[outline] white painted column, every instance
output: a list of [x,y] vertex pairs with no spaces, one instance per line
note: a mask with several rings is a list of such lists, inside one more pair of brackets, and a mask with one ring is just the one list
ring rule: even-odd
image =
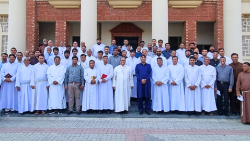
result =
[[10,53],[10,49],[13,47],[17,48],[17,51],[20,52],[25,52],[26,48],[26,0],[9,0],[9,13],[8,34],[8,48],[7,46],[8,53]]
[[152,0],[152,39],[156,39],[157,40],[162,39],[164,43],[164,44],[168,42],[168,0]]
[[243,60],[242,51],[242,34],[241,15],[241,0],[224,0],[223,8],[223,12],[224,34],[224,42],[225,56],[227,56],[231,58],[231,54],[234,53],[240,54],[239,55],[239,61],[241,61]]
[[97,0],[81,0],[81,33],[80,31],[81,41],[85,42],[88,49],[92,47],[96,42],[97,34]]

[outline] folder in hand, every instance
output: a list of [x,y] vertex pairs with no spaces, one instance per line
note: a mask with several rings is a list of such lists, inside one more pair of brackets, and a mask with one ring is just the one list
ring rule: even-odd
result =
[[11,76],[9,73],[5,75],[5,78],[12,78],[12,74]]
[[106,74],[102,74],[101,80],[102,79],[103,79],[107,77],[107,75]]

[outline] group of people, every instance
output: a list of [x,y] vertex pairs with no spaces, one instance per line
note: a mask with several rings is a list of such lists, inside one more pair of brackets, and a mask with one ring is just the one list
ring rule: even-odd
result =
[[[4,109],[5,114],[16,111],[23,114],[27,112],[35,112],[35,115],[48,113],[51,114],[55,113],[62,114],[62,110],[67,108],[67,114],[72,114],[75,106],[77,114],[80,115],[82,111],[102,113],[104,111],[109,113],[113,110],[118,113],[122,113],[126,114],[129,110],[130,102],[131,98],[136,99],[140,116],[144,112],[149,115],[151,110],[156,112],[165,114],[171,111],[179,114],[186,111],[188,115],[195,114],[195,115],[206,114],[213,115],[213,111],[217,111],[219,115],[224,115],[229,116],[229,110],[234,115],[240,114],[242,123],[250,123],[250,85],[246,82],[250,76],[250,63],[238,63],[238,54],[232,53],[231,58],[224,55],[224,49],[222,48],[216,51],[214,46],[210,46],[209,50],[203,49],[200,55],[199,50],[194,43],[189,43],[189,51],[182,42],[177,50],[171,50],[170,44],[166,43],[164,48],[162,39],[157,42],[154,38],[145,48],[145,42],[141,41],[139,46],[134,49],[125,38],[123,46],[117,45],[115,40],[112,40],[111,46],[105,46],[98,37],[96,44],[90,49],[86,49],[85,42],[81,42],[81,47],[78,47],[78,43],[74,42],[72,47],[69,45],[65,47],[62,41],[58,47],[54,47],[52,41],[43,40],[43,44],[37,51],[26,51],[23,58],[23,52],[17,52],[16,48],[11,48],[11,54],[2,53],[2,59],[0,63],[1,74],[0,109]],[[240,105],[242,109],[240,113]]]

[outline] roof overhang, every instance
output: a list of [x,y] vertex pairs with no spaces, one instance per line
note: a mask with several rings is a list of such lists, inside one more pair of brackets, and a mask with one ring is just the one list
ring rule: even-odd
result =
[[169,5],[173,7],[174,8],[196,8],[201,5],[201,3],[204,1],[202,0],[169,0]]
[[49,3],[55,8],[80,8],[81,2],[81,0],[48,0]]
[[110,6],[112,6],[114,8],[137,8],[141,5],[143,0],[107,0]]

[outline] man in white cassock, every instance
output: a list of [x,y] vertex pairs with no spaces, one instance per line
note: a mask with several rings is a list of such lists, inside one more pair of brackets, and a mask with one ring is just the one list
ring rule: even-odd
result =
[[24,65],[21,65],[18,69],[16,75],[16,83],[15,85],[17,89],[18,93],[18,113],[20,113],[24,114],[24,112],[29,112],[27,111],[33,112],[34,110],[34,93],[32,92],[31,83],[31,75],[33,71],[33,67],[34,66],[30,65],[30,61],[29,58],[25,58],[24,61]]
[[100,65],[103,65],[103,51],[98,51],[98,56],[95,62],[95,65],[97,69]]
[[[66,70],[67,68],[67,67],[72,65],[72,57],[70,57],[70,51],[66,50],[64,53],[64,58],[60,60],[62,61],[59,63],[65,67]],[[68,91],[69,90],[65,90],[66,103],[68,107],[69,98]]]
[[[49,66],[54,65],[54,58],[58,56],[59,57],[61,58],[61,55],[59,53],[59,49],[57,48],[53,48],[53,55],[49,57],[47,65],[48,63]],[[62,58],[63,58],[63,57],[62,56]]]
[[[176,50],[172,50],[170,55],[171,55],[167,61],[167,65],[169,66],[169,65],[173,64],[172,59],[173,56],[176,56]],[[178,58],[178,64],[184,65],[183,64],[182,60],[179,60]]]
[[[87,50],[86,62],[88,67],[89,67],[89,61],[92,60],[96,62],[96,60],[97,59],[93,56],[92,55],[92,50],[90,49]],[[96,65],[96,64],[95,62],[95,67]]]
[[[85,54],[81,54],[80,59],[82,61],[78,62],[78,65],[82,66],[84,70],[84,73],[86,69],[89,68],[88,64],[86,60],[86,55]],[[83,90],[81,90],[80,93],[80,104],[82,107],[82,100],[83,94]]]
[[120,60],[120,65],[115,68],[114,71],[113,84],[113,88],[115,91],[115,112],[125,112],[123,113],[127,114],[128,110],[129,105],[130,107],[130,103],[131,89],[132,89],[134,85],[133,80],[133,74],[130,67],[126,65],[126,60],[123,56]]
[[157,60],[158,66],[153,68],[152,77],[153,83],[152,87],[154,87],[154,94],[153,92],[154,97],[152,100],[152,109],[158,113],[163,111],[165,113],[170,111],[170,104],[168,86],[168,82],[170,78],[169,75],[169,69],[165,66],[163,66],[163,62],[162,58],[158,58]]
[[17,89],[15,88],[16,74],[17,70],[19,66],[17,63],[14,63],[16,58],[14,54],[10,54],[9,57],[9,61],[8,63],[4,63],[1,69],[1,80],[3,81],[1,87],[1,96],[0,109],[5,109],[5,114],[9,114],[9,111],[18,111],[18,100]]
[[93,67],[95,66],[95,62],[94,60],[90,60],[89,63],[89,68],[88,68],[85,70],[84,71],[85,87],[83,92],[82,105],[82,111],[87,111],[88,114],[91,110],[98,110],[98,80],[97,75],[98,71],[97,68]]
[[47,71],[49,67],[44,61],[45,60],[44,55],[39,55],[39,63],[33,66],[33,71],[31,77],[31,81],[30,86],[31,84],[32,89],[34,89],[34,96],[35,102],[34,106],[35,106],[34,110],[36,110],[35,114],[38,115],[41,110],[42,114],[43,115],[44,115],[48,108],[48,94],[49,85],[47,77]]
[[[204,110],[206,112],[210,112],[210,116],[211,115],[214,115],[211,112],[217,110],[215,101],[214,90],[214,85],[216,78],[216,68],[210,65],[209,66],[210,60],[208,57],[205,57],[204,60],[204,65],[200,66],[201,74],[201,104],[202,110]],[[206,114],[203,111],[202,115]]]
[[[147,49],[143,49],[142,51],[142,55],[145,55],[146,57],[146,62],[147,64],[151,64],[152,58],[153,57],[149,56],[148,55]],[[139,57],[139,60],[141,64],[141,57]]]
[[[99,110],[103,110],[107,110],[107,113],[110,114],[110,110],[112,110],[114,109],[113,94],[112,84],[113,70],[113,66],[109,64],[108,63],[108,56],[104,56],[103,59],[104,64],[99,65],[98,68],[98,72],[97,76],[99,83],[98,90],[99,88],[98,104]],[[102,111],[98,111],[100,112]]]
[[135,57],[135,52],[134,50],[130,50],[130,55],[128,56],[131,56],[126,59],[126,65],[130,67],[133,75],[133,79],[134,85],[133,89],[131,91],[131,98],[137,98],[137,78],[135,74],[135,69],[136,65],[140,63],[140,60],[139,59]]
[[[49,86],[49,90],[48,105],[48,109],[51,110],[56,110],[59,113],[57,114],[62,114],[62,109],[64,109],[66,108],[66,104],[65,91],[63,82],[65,77],[66,69],[61,63],[60,65],[60,56],[59,58],[58,56],[54,58],[54,65],[52,65],[48,68],[47,75]],[[51,114],[55,112],[52,111],[51,113]]]
[[184,88],[183,82],[184,74],[184,69],[182,65],[178,64],[178,58],[177,56],[173,56],[172,58],[173,64],[168,66],[169,68],[170,75],[169,86],[170,101],[171,107],[171,111],[173,111],[177,110],[178,112],[179,115],[180,113],[180,111],[185,111],[185,105]]
[[192,56],[191,56],[189,60],[189,64],[191,65],[187,65],[185,68],[185,96],[186,112],[187,110],[189,117],[191,114],[191,112],[195,111],[195,115],[198,116],[198,112],[201,112],[201,95],[200,84],[201,78],[200,67],[196,65],[195,66],[196,58]]
[[161,49],[157,49],[156,54],[156,55],[153,59],[152,57],[151,64],[152,70],[153,68],[158,66],[157,62],[157,58],[160,58],[158,57],[162,58],[163,62],[163,66],[166,66],[167,68],[167,61],[165,57],[161,55],[162,53]]
[[96,44],[92,46],[91,51],[92,49],[93,56],[97,58],[98,56],[98,51],[104,51],[105,45],[101,43],[101,38],[97,38],[96,42],[97,40],[97,43]]

